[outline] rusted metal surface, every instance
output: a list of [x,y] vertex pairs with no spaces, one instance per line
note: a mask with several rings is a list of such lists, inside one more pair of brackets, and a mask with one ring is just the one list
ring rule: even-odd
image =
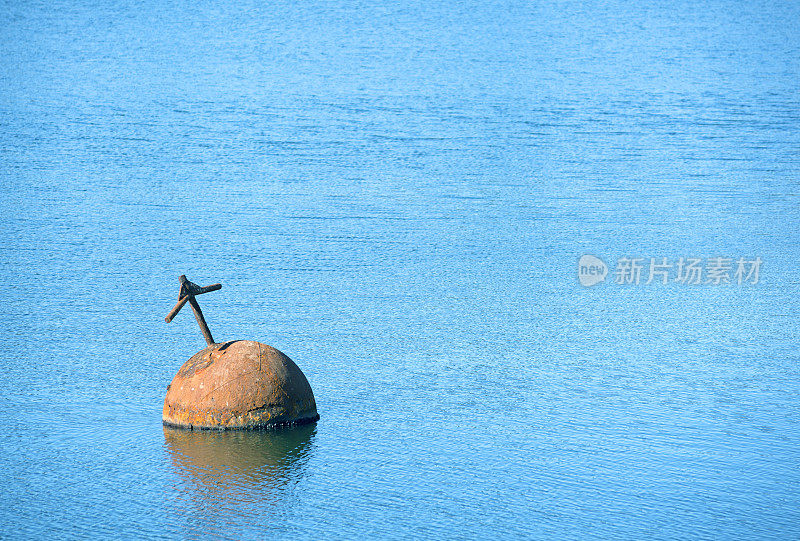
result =
[[197,285],[187,279],[185,275],[182,275],[178,278],[181,285],[179,292],[179,299],[177,303],[165,318],[167,324],[174,318],[184,305],[188,302],[192,308],[193,312],[208,345],[210,346],[215,343],[199,305],[194,296],[221,289],[221,284],[215,284],[203,287]]
[[312,390],[304,375],[294,362],[281,352],[265,344],[253,341],[234,341],[210,346],[191,357],[181,368],[168,388],[163,410],[163,420],[166,425],[193,428],[215,429],[228,428],[256,428],[313,422],[319,418]]

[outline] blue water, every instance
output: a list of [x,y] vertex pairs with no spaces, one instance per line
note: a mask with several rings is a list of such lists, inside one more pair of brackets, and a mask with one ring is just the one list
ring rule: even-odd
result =
[[[4,353],[0,361],[0,536],[15,538],[285,538],[796,539],[800,536],[800,355],[798,348],[800,232],[800,4],[790,1],[617,2],[487,1],[453,4],[330,0],[316,3],[76,2],[0,2],[0,320]],[[165,388],[184,360],[205,346],[195,320],[185,310],[169,325],[162,320],[176,300],[180,273],[201,285],[222,282],[224,288],[199,299],[216,340],[250,339],[272,344],[299,364],[314,389],[321,420],[314,426],[268,433],[175,432],[161,427]],[[616,284],[615,262],[624,257],[665,258],[762,258],[758,284]],[[595,254],[610,266],[607,281],[587,289],[576,279],[579,256]]]

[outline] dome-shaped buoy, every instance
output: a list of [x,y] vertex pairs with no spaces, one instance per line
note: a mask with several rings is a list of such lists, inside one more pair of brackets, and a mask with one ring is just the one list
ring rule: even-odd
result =
[[168,387],[162,417],[164,425],[189,428],[218,429],[253,429],[314,422],[319,419],[312,390],[304,374],[291,359],[276,349],[256,341],[239,340],[215,344],[194,296],[222,288],[219,284],[202,288],[181,277],[181,291],[178,304],[166,318],[169,322],[186,302],[190,303],[209,346],[184,363]]
[[290,358],[268,345],[253,341],[234,341],[212,345],[194,355],[181,367],[168,388],[163,407],[163,420],[166,425],[194,428],[253,428],[312,422],[319,419],[312,390],[304,374]]

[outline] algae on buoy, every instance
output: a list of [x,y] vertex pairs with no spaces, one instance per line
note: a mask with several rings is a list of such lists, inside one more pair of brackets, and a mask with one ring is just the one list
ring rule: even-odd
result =
[[312,390],[304,374],[290,358],[274,348],[260,342],[240,340],[221,343],[214,343],[194,296],[222,288],[219,284],[202,288],[188,281],[185,276],[180,276],[181,288],[178,303],[166,318],[169,322],[186,302],[190,303],[209,346],[184,363],[168,387],[162,414],[163,423],[168,426],[209,429],[253,429],[314,422],[319,419]]

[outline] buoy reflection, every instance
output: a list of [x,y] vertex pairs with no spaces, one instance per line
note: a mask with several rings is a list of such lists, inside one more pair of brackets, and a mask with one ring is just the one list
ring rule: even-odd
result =
[[175,470],[186,483],[181,495],[174,494],[196,511],[212,509],[220,510],[250,503],[262,503],[280,500],[282,492],[301,478],[312,449],[317,425],[311,424],[297,427],[258,431],[230,431],[190,430],[164,427],[165,443]]

